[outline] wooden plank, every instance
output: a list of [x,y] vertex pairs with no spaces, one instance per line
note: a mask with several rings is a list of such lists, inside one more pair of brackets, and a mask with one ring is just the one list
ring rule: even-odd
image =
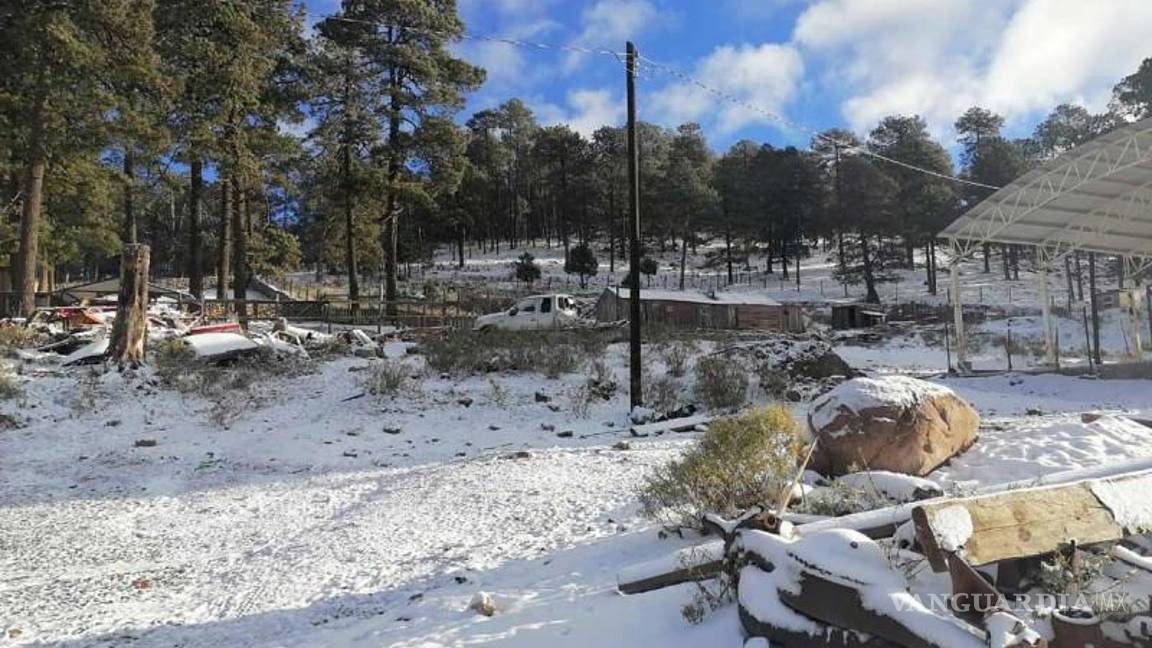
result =
[[[935,501],[922,504],[912,511],[918,537],[936,571],[943,571],[947,568],[940,552],[963,549],[963,555],[970,564],[978,566],[1003,560],[1037,555],[1054,551],[1071,540],[1083,545],[1120,539],[1125,533],[1112,514],[1093,493],[1087,481],[1070,485],[1009,492],[967,499]],[[956,519],[963,511],[967,513],[971,528],[966,538],[958,536]]]

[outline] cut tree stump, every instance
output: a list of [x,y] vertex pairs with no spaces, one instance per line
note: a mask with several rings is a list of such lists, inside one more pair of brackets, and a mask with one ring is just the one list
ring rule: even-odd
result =
[[117,312],[107,353],[108,358],[115,361],[122,368],[127,365],[137,367],[143,362],[147,327],[148,285],[150,250],[149,245],[137,244],[128,244],[123,247],[121,261],[120,289],[118,297]]

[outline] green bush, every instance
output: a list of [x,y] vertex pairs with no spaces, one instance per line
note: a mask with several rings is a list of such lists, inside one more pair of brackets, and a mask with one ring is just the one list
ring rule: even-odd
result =
[[726,358],[713,356],[698,360],[695,367],[695,392],[698,400],[711,410],[735,410],[745,404],[749,385],[748,375],[741,365]]
[[696,446],[687,451],[681,458],[654,470],[645,480],[640,493],[641,508],[648,517],[673,526],[697,528],[703,515],[709,512],[732,517],[757,505],[771,507],[794,477],[801,457],[803,443],[800,429],[788,410],[780,405],[751,410],[740,415],[715,420]]

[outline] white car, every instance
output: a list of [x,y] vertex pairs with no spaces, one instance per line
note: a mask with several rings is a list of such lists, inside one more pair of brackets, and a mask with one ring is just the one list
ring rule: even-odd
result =
[[579,324],[579,316],[577,312],[575,300],[570,295],[558,294],[554,295],[537,295],[524,298],[507,311],[479,316],[473,326],[474,331],[491,330],[495,329],[520,331],[529,330],[541,330],[572,327]]

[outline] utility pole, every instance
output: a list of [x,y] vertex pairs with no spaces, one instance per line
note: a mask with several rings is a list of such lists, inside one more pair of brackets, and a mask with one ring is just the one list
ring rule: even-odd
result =
[[626,71],[627,89],[627,133],[630,221],[629,225],[630,265],[631,281],[629,302],[630,308],[630,404],[633,409],[643,405],[642,391],[641,346],[640,263],[640,202],[639,179],[639,150],[637,136],[637,116],[635,82],[638,55],[633,42],[627,42],[627,57]]

